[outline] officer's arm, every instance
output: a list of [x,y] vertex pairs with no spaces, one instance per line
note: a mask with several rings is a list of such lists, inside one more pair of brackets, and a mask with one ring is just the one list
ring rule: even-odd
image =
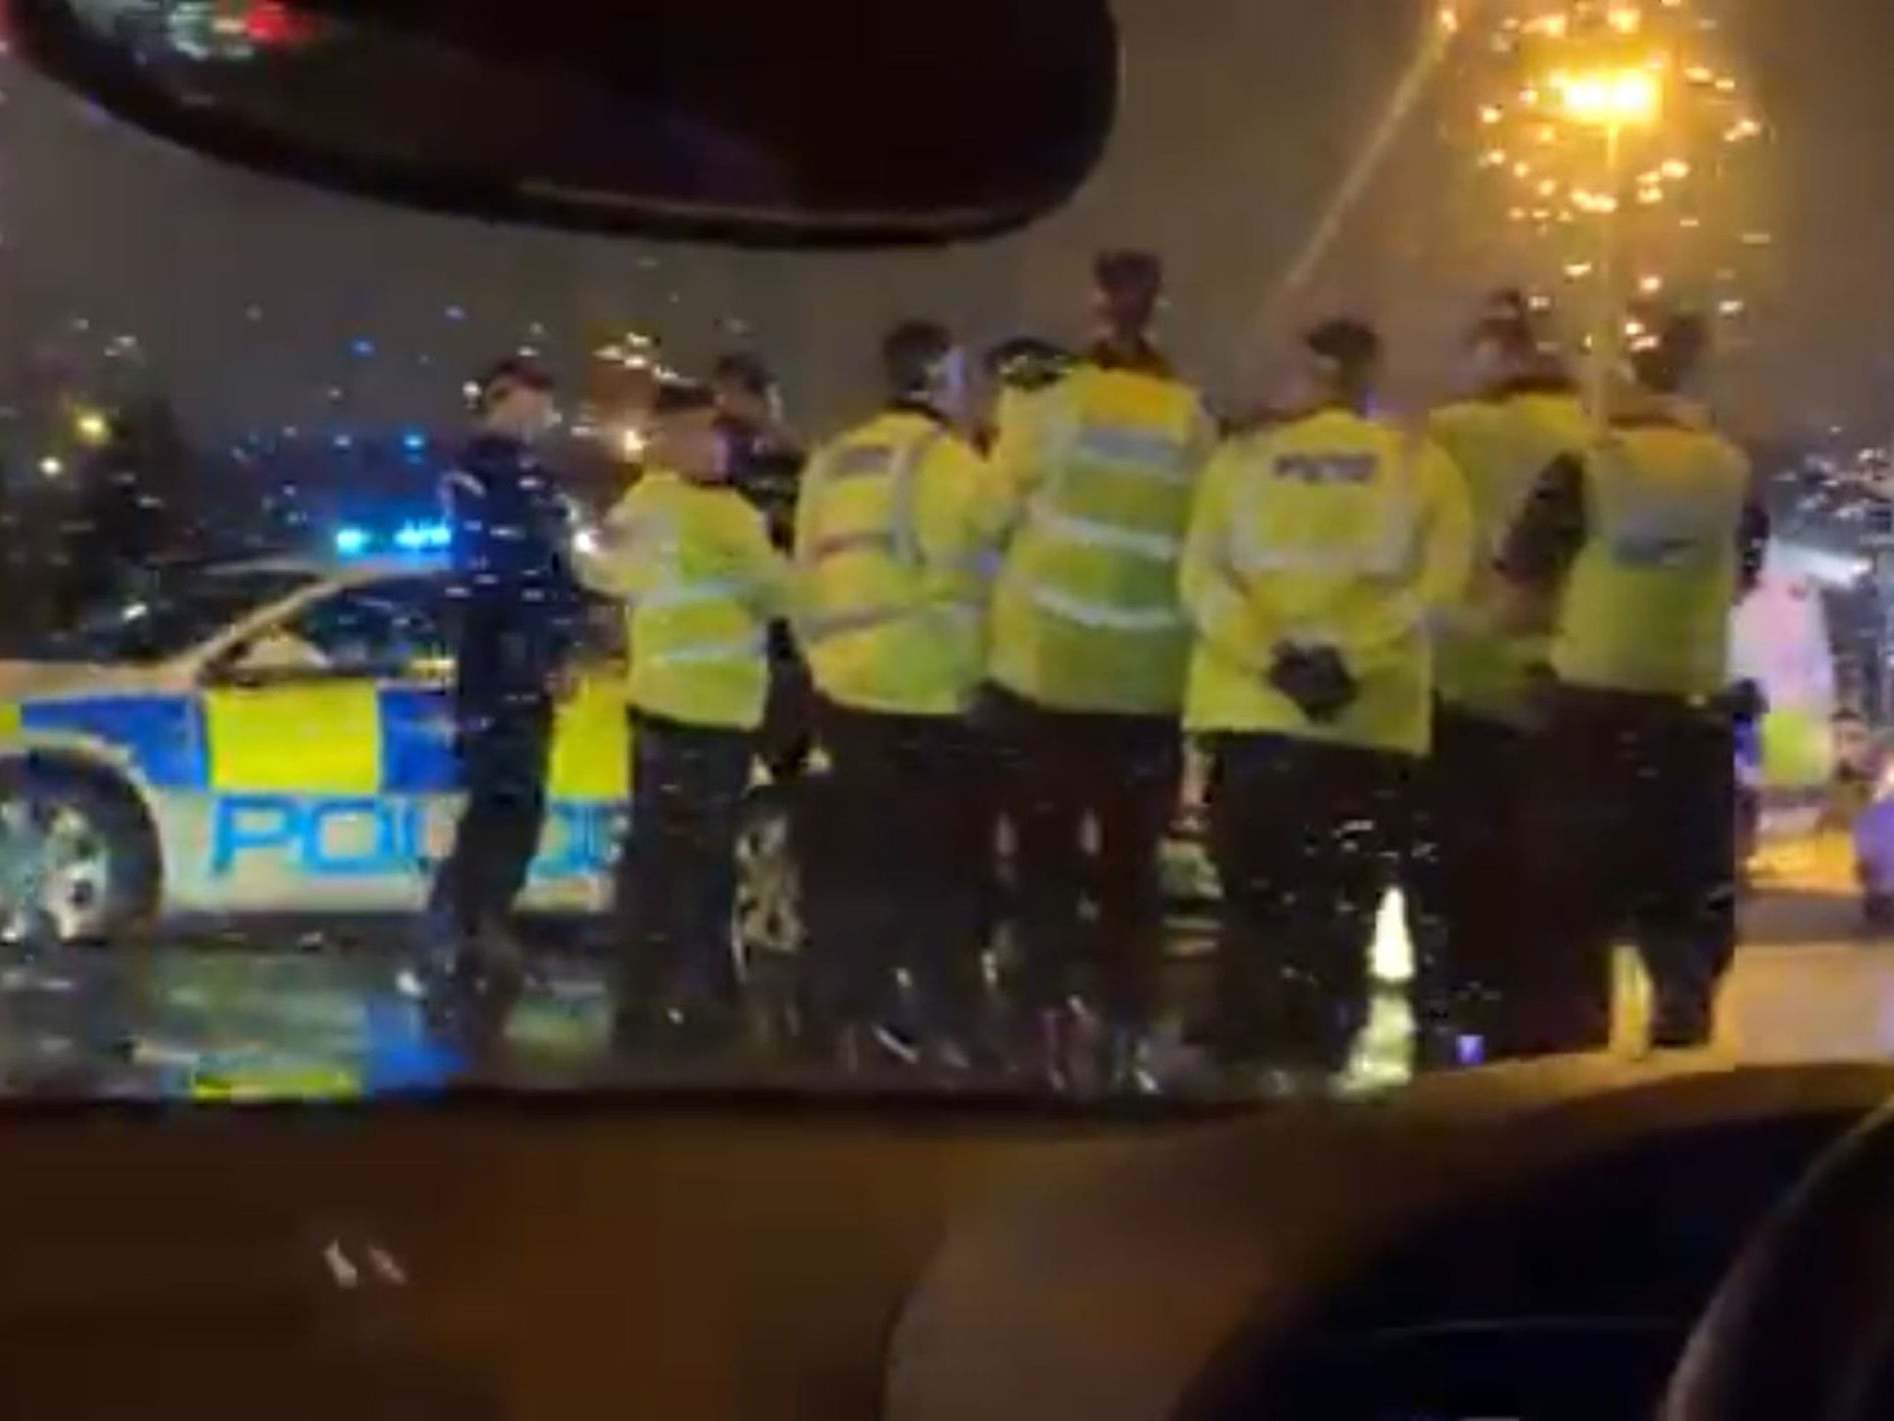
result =
[[1486,407],[1462,401],[1443,405],[1430,411],[1424,423],[1423,434],[1426,442],[1443,453],[1460,473],[1460,482],[1471,491],[1471,479],[1467,470],[1475,456],[1481,433],[1490,430],[1492,411]]
[[819,500],[813,494],[820,484],[829,453],[825,448],[816,451],[805,466],[798,486],[793,515],[793,528],[791,541],[792,555],[798,566],[804,563],[818,536],[815,515]]
[[1018,524],[1045,471],[1055,406],[1062,402],[1056,386],[1041,391],[1004,390],[996,416],[997,430],[986,472],[985,493],[979,508],[983,539],[995,545],[1003,544]]
[[1519,517],[1503,541],[1496,568],[1502,579],[1503,596],[1498,617],[1503,628],[1532,631],[1548,623],[1555,597],[1588,535],[1584,495],[1584,466],[1580,456],[1568,452],[1557,457],[1540,476]]
[[1221,658],[1261,675],[1273,660],[1278,631],[1260,614],[1242,588],[1229,559],[1231,521],[1234,511],[1233,488],[1246,471],[1236,443],[1226,443],[1211,456],[1196,497],[1180,563],[1180,598],[1198,637]]
[[582,532],[573,543],[573,568],[581,584],[598,595],[622,599],[632,598],[639,588],[643,573],[637,535],[638,523],[633,495],[628,495],[608,513],[600,526]]
[[791,617],[795,598],[795,578],[791,562],[770,540],[767,523],[761,512],[745,505],[740,518],[731,525],[728,552],[735,562],[739,579],[749,588],[747,599],[760,620],[770,621]]
[[985,531],[986,513],[982,505],[990,475],[987,464],[968,444],[955,437],[935,441],[917,477],[915,531],[922,562],[922,591],[925,604],[957,625],[976,625],[985,603],[993,562]]
[[805,466],[799,485],[794,509],[790,556],[791,584],[788,595],[790,610],[786,614],[799,647],[806,656],[814,635],[814,629],[800,613],[811,603],[805,589],[816,565],[812,553],[821,535],[816,514],[822,500],[816,495],[824,476],[830,451],[826,446],[815,451]]

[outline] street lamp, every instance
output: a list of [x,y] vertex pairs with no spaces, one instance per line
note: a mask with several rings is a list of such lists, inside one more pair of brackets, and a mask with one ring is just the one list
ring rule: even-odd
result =
[[112,432],[107,416],[98,410],[84,409],[75,414],[73,422],[74,432],[80,443],[93,447],[103,446],[109,439]]
[[1611,131],[1650,125],[1661,115],[1662,88],[1658,75],[1650,69],[1630,68],[1555,76],[1554,81],[1567,116],[1578,123]]
[[1663,89],[1660,74],[1648,68],[1620,68],[1554,75],[1552,85],[1559,94],[1565,114],[1571,121],[1604,132],[1606,177],[1605,198],[1596,205],[1600,236],[1597,283],[1586,384],[1587,405],[1595,424],[1605,423],[1609,372],[1621,337],[1617,325],[1616,277],[1623,189],[1622,154],[1624,130],[1653,126],[1662,115]]

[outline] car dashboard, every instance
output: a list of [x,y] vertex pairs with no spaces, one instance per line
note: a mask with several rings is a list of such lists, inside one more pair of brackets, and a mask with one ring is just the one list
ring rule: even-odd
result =
[[1689,1328],[1746,1237],[1824,1150],[1894,1090],[1894,1068],[1761,1070],[1581,1061],[1432,1077],[1380,1101],[1091,1110],[1037,1101],[781,1093],[470,1094],[336,1106],[20,1105],[0,1120],[8,1162],[0,1199],[17,1228],[0,1279],[0,1412],[101,1418],[378,1415],[564,1419],[618,1396],[630,1414],[694,1417],[1142,1421],[1252,1417],[1417,1421],[1646,1415]]

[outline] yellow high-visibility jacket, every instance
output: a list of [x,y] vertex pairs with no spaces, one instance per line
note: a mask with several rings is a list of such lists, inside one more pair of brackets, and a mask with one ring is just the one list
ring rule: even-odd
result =
[[1055,710],[1173,716],[1180,707],[1190,638],[1177,597],[1177,568],[1184,528],[1214,432],[1196,394],[1182,382],[1154,373],[1083,364],[1043,391],[1013,393],[1004,403],[993,459],[995,493],[990,510],[1004,547],[990,616],[988,666],[991,680],[1029,700]]
[[970,445],[937,417],[919,406],[892,407],[817,451],[804,474],[796,515],[797,630],[819,692],[840,706],[895,714],[951,717],[965,712],[983,673],[982,503],[990,494],[984,462]]
[[1745,455],[1728,441],[1700,425],[1670,416],[1617,424],[1588,453],[1583,467],[1584,539],[1564,584],[1549,656],[1554,670],[1566,684],[1690,699],[1720,694],[1727,680],[1731,613],[1741,578],[1744,511],[1751,494],[1751,468]]
[[[1181,571],[1182,596],[1198,636],[1190,667],[1184,725],[1193,732],[1270,732],[1420,756],[1431,747],[1433,669],[1430,623],[1462,593],[1471,566],[1472,518],[1463,479],[1443,452],[1400,428],[1338,408],[1325,408],[1292,422],[1226,442],[1211,460],[1189,533]],[[1268,681],[1279,646],[1290,644],[1334,647],[1358,685],[1358,698],[1334,721],[1318,725]]]
[[634,709],[689,725],[752,730],[761,724],[768,684],[766,633],[770,620],[787,614],[790,594],[789,563],[770,546],[763,518],[735,489],[723,484],[693,483],[667,470],[649,470],[610,513],[596,548],[576,558],[580,578],[594,590],[626,599],[630,656],[628,702]]
[[1474,715],[1517,725],[1530,718],[1530,695],[1536,671],[1546,665],[1550,639],[1543,631],[1510,629],[1503,626],[1504,587],[1493,566],[1536,481],[1559,455],[1582,451],[1591,439],[1590,426],[1580,398],[1572,390],[1552,384],[1520,387],[1491,397],[1452,403],[1434,411],[1427,424],[1428,435],[1454,462],[1466,479],[1474,521],[1474,566],[1464,594],[1443,618],[1437,648],[1437,690],[1442,701]]

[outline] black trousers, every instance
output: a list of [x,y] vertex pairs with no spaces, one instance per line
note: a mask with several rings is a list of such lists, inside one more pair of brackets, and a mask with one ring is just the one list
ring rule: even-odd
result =
[[1017,989],[1024,1005],[1038,1010],[1060,1004],[1076,989],[1075,968],[1091,967],[1104,1010],[1115,1024],[1134,1027],[1148,1021],[1155,1004],[1163,943],[1164,899],[1159,852],[1177,811],[1182,777],[1182,749],[1178,725],[1173,718],[1071,712],[1049,709],[993,687],[982,713],[995,738],[999,806],[1014,835],[1015,910],[1022,958]]
[[1532,883],[1540,918],[1518,1010],[1510,1012],[1520,1052],[1593,1050],[1610,1040],[1610,945],[1628,929],[1654,986],[1654,1043],[1684,1047],[1708,1039],[1715,990],[1734,953],[1736,888],[1734,736],[1727,707],[1561,686],[1553,693],[1547,742],[1533,810],[1542,825],[1529,836],[1541,855]]
[[430,895],[430,912],[463,938],[504,921],[525,884],[543,832],[554,708],[548,695],[525,694],[457,699],[457,754],[467,798],[450,851],[438,870]]
[[1412,931],[1418,956],[1416,994],[1424,1022],[1443,1032],[1480,1037],[1489,1055],[1503,1019],[1506,1001],[1517,994],[1522,975],[1531,973],[1541,914],[1530,879],[1536,859],[1530,835],[1537,823],[1529,810],[1545,748],[1540,735],[1442,703],[1436,706],[1433,749],[1422,767],[1405,886],[1410,897]]
[[1212,836],[1224,897],[1214,1036],[1218,1056],[1229,1063],[1261,1062],[1334,1071],[1344,1067],[1369,1010],[1369,955],[1378,908],[1402,864],[1417,762],[1397,754],[1261,734],[1242,734],[1213,739]]
[[653,1014],[666,1008],[727,1008],[737,1001],[738,979],[734,954],[735,852],[751,770],[753,738],[748,732],[687,725],[635,712],[630,719],[634,764],[629,825],[618,873],[617,896],[624,937],[617,991],[620,1013]]
[[895,968],[906,968],[914,983],[913,1001],[922,1031],[960,1037],[976,1026],[982,992],[980,965],[983,894],[994,838],[982,755],[966,723],[957,718],[870,713],[824,702],[818,709],[819,734],[831,760],[831,774],[804,785],[800,830],[812,936],[810,988],[818,1021],[834,1026],[879,1020],[889,1007]]

